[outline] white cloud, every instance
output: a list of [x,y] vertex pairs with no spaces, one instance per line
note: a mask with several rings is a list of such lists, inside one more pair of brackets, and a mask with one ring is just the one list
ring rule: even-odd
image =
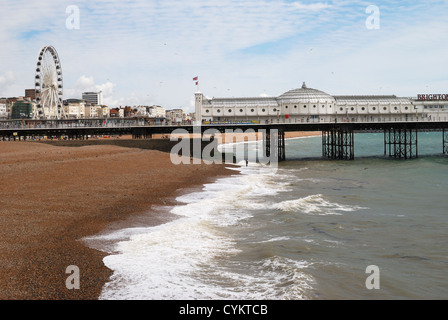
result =
[[55,46],[61,59],[64,77],[64,98],[79,98],[83,91],[103,90],[104,101],[113,106],[135,104],[157,104],[169,107],[193,108],[192,102],[196,88],[191,77],[199,76],[200,90],[211,96],[257,96],[264,91],[275,96],[295,87],[300,87],[304,80],[311,87],[334,93],[376,93],[380,86],[390,88],[396,94],[407,94],[421,83],[431,82],[434,90],[440,90],[448,85],[448,79],[441,74],[448,66],[446,40],[447,23],[442,20],[430,23],[437,12],[442,12],[448,6],[438,1],[419,1],[402,8],[400,2],[376,1],[382,11],[380,31],[370,31],[365,28],[366,8],[369,3],[365,1],[310,1],[230,0],[190,1],[170,0],[158,1],[134,0],[123,2],[110,0],[96,1],[79,0],[75,2],[80,10],[80,30],[68,30],[65,25],[67,5],[76,4],[68,0],[57,2],[44,0],[30,4],[19,1],[2,1],[2,18],[0,22],[0,41],[7,44],[7,50],[0,51],[0,76],[6,79],[6,69],[14,73],[13,85],[0,85],[0,94],[21,95],[32,83],[37,54],[43,45],[50,44]]
[[84,75],[82,75],[76,82],[75,84],[75,88],[76,90],[85,92],[86,91],[94,91],[92,90],[96,87],[95,84],[94,77],[92,76],[88,77]]
[[7,71],[4,75],[0,75],[0,86],[5,86],[12,83],[14,80],[14,75],[12,71]]
[[0,73],[0,96],[4,96],[9,95],[8,90],[7,92],[8,87],[12,86],[13,85],[15,80],[14,74],[12,71],[8,71],[1,75]]

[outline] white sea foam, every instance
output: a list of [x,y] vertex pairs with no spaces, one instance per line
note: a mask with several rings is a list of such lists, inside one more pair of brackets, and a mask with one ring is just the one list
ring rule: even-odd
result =
[[291,238],[287,236],[282,236],[284,237],[276,237],[263,241],[258,242],[261,243],[265,243],[281,241],[286,241],[291,239]]
[[320,193],[316,195],[311,195],[300,199],[283,201],[277,204],[273,204],[273,208],[286,212],[291,211],[296,211],[301,212],[306,214],[317,215],[341,215],[341,212],[350,212],[357,211],[363,209],[368,209],[362,207],[356,206],[344,205],[329,201],[324,198]]
[[224,257],[237,252],[231,239],[213,232],[206,223],[199,220],[187,218],[182,218],[166,224],[149,229],[146,233],[133,236],[127,241],[120,242],[116,248],[119,254],[104,257],[104,264],[114,271],[111,281],[104,288],[100,299],[190,299],[205,295],[197,286],[200,282],[194,276],[196,271],[210,264],[214,258]]
[[[100,236],[105,240],[114,240],[118,241],[114,249],[115,254],[104,257],[104,264],[114,272],[111,281],[104,286],[100,299],[199,299],[222,298],[261,298],[279,281],[284,278],[303,279],[299,272],[274,275],[274,271],[266,271],[266,265],[254,266],[251,274],[224,268],[218,263],[239,253],[235,240],[223,228],[244,224],[244,220],[251,219],[253,210],[265,209],[267,205],[265,198],[287,190],[287,183],[276,182],[275,176],[267,169],[264,174],[259,174],[258,167],[254,173],[253,167],[240,167],[241,175],[219,179],[214,183],[205,185],[202,191],[179,196],[176,200],[180,203],[170,211],[180,217],[174,221],[154,227],[144,228],[131,228]],[[285,268],[293,262],[284,260]],[[273,298],[283,294],[271,292]],[[270,241],[281,241],[278,236]]]

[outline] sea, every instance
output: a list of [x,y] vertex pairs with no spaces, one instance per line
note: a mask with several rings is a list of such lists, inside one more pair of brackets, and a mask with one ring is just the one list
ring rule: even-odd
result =
[[[100,299],[110,300],[115,299],[241,300],[337,300],[376,299],[380,300],[437,299],[448,299],[448,156],[443,154],[442,132],[420,132],[418,138],[419,157],[411,160],[399,160],[384,156],[383,133],[355,133],[355,161],[335,161],[323,159],[321,137],[286,139],[286,161],[279,163],[275,169],[252,162],[239,162],[234,175],[220,178],[197,189],[177,197],[175,205],[156,209],[167,212],[176,218],[156,226],[141,226],[116,230],[95,236],[96,241],[108,243],[103,249],[108,252],[103,263],[114,272],[111,279],[103,288]],[[257,142],[220,146],[222,150],[243,148],[253,153],[260,148]]]

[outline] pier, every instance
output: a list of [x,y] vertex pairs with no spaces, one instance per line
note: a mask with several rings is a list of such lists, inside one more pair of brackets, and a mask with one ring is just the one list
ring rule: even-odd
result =
[[252,124],[206,124],[198,126],[190,125],[163,126],[151,125],[144,118],[132,119],[106,120],[101,119],[63,120],[28,120],[0,121],[0,140],[38,140],[44,137],[48,139],[65,139],[70,140],[87,139],[91,136],[118,135],[132,135],[132,139],[151,139],[154,134],[170,134],[174,131],[181,129],[185,132],[205,134],[212,131],[222,133],[233,131],[245,132],[249,130],[262,134],[265,156],[274,156],[280,161],[286,160],[285,132],[310,131],[322,131],[322,156],[327,159],[334,160],[355,160],[356,151],[354,133],[370,133],[375,132],[384,134],[384,155],[395,159],[410,159],[418,157],[418,132],[435,131],[441,133],[440,148],[442,154],[448,154],[448,121],[413,121],[355,122],[338,123],[328,122],[300,123]]

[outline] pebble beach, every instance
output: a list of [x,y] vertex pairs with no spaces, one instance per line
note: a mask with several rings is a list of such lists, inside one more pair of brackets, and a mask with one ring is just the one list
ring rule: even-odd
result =
[[[0,174],[1,178],[0,221],[0,299],[16,300],[31,299],[97,299],[105,282],[109,279],[111,272],[102,262],[105,253],[88,247],[83,241],[83,237],[100,233],[113,223],[125,222],[132,217],[144,213],[147,217],[152,205],[166,204],[185,188],[199,186],[215,177],[233,173],[222,165],[173,165],[170,160],[169,153],[152,150],[145,150],[106,145],[76,147],[59,147],[33,142],[6,142],[0,142]],[[80,270],[80,288],[69,290],[66,286],[66,280],[70,275],[65,268],[75,265]],[[151,223],[161,223],[169,217],[155,216]]]

